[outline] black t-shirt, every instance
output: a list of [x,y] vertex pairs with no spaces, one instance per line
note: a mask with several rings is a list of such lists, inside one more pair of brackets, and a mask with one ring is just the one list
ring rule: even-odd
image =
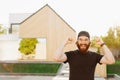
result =
[[103,56],[103,55],[98,54],[94,52],[89,51],[85,53],[80,53],[80,51],[78,50],[73,51],[65,52],[65,53],[67,57],[67,59],[64,63],[68,62],[69,63],[70,71],[69,80],[94,80],[94,74],[95,68],[97,63],[100,63],[100,61]]

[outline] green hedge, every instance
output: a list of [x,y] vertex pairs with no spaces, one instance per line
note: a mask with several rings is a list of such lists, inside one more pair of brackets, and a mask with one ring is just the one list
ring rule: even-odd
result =
[[27,64],[29,63],[23,63],[25,64],[19,63],[20,64],[16,63],[18,64],[0,64],[0,73],[8,73],[6,74],[11,73],[19,73],[17,74],[22,73],[23,73],[27,74],[25,73],[29,74],[33,73],[31,74],[37,74],[35,73],[40,74],[50,74],[48,75],[53,74],[55,75],[58,71],[58,69],[59,69],[61,64],[43,64],[35,63],[31,63]]
[[107,65],[107,74],[116,74],[120,75],[120,61],[116,61],[115,64],[109,65]]

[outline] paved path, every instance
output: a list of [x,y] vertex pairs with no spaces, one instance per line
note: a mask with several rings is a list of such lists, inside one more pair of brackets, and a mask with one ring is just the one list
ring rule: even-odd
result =
[[[69,80],[68,77],[58,76],[57,76],[52,79],[53,80]],[[102,78],[98,77],[100,78],[95,78],[95,80],[104,80],[106,79]]]
[[8,76],[9,75],[5,76],[7,75],[2,75],[1,77],[0,75],[0,80],[53,80],[54,77],[52,76],[22,76],[24,75],[20,76],[10,76],[12,75]]
[[[68,77],[58,76],[0,76],[0,80],[68,80]],[[95,78],[95,80],[104,80],[106,79],[100,78]]]

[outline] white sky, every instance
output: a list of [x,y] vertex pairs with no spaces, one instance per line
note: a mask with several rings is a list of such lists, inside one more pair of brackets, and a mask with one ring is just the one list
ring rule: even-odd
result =
[[107,31],[108,31],[109,27],[114,27],[120,25],[120,0],[0,0],[0,24],[3,24],[7,26],[9,21],[9,14],[12,13],[33,13],[35,12],[42,7],[47,4],[53,9],[57,12],[57,14],[61,16],[72,28],[76,30],[77,33],[82,30],[87,30],[90,34],[91,36],[95,36],[106,35]]

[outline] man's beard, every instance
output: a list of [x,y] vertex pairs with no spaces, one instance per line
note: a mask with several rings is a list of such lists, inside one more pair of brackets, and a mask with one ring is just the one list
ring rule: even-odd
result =
[[[86,53],[90,45],[90,42],[87,46],[87,44],[79,44],[81,45],[77,44],[77,46],[80,52],[85,53]],[[80,47],[82,46],[84,45],[86,47],[83,49]]]

